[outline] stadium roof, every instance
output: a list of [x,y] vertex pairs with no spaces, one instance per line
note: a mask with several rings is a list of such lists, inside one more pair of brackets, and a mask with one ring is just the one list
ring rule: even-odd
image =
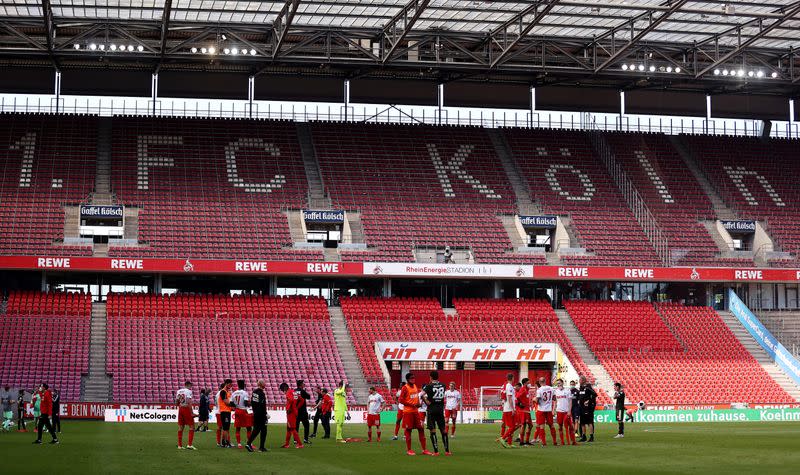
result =
[[646,87],[749,91],[794,95],[800,90],[800,62],[796,58],[800,42],[800,0],[739,1],[639,0],[527,0],[505,1],[459,0],[298,0],[276,1],[179,0],[0,0],[0,61],[13,64],[136,69],[158,71],[163,69],[236,71],[253,75],[304,71],[341,77],[401,77],[450,81],[459,79],[538,83],[574,81],[617,88]]

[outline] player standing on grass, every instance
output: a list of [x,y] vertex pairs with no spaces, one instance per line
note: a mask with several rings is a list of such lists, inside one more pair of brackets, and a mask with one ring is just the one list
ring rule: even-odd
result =
[[246,441],[250,439],[252,424],[250,420],[250,415],[246,409],[250,404],[250,397],[245,388],[245,381],[240,378],[237,382],[237,390],[232,393],[231,400],[232,404],[235,408],[235,419],[234,423],[235,433],[238,448],[243,448],[241,441],[241,437],[240,428],[246,428]]
[[192,389],[192,383],[186,380],[184,388],[179,389],[176,393],[176,403],[178,406],[178,449],[184,449],[183,444],[183,436],[184,428],[188,426],[189,432],[187,449],[192,450],[196,450],[193,445],[194,433],[194,415],[192,411],[193,396]]
[[340,381],[338,387],[334,391],[334,418],[336,425],[336,441],[344,443],[346,442],[343,435],[343,429],[348,411],[346,397],[346,391],[349,386],[345,381]]
[[403,404],[399,400],[401,393],[401,389],[398,389],[395,394],[395,397],[397,401],[397,414],[394,435],[392,440],[398,440],[398,434],[403,420],[404,408]]
[[438,457],[439,451],[436,431],[437,426],[441,436],[445,451],[445,455],[450,456],[448,432],[445,420],[445,386],[438,380],[439,376],[438,371],[430,371],[430,383],[424,386],[422,395],[425,403],[428,405],[427,427],[430,432],[430,437],[434,451],[433,455]]
[[500,394],[503,401],[502,413],[502,420],[504,428],[501,433],[500,442],[503,447],[508,448],[513,447],[513,435],[515,431],[515,413],[516,405],[514,384],[513,386],[514,373],[507,373],[506,382],[503,387]]
[[407,454],[412,456],[417,454],[411,449],[411,436],[414,429],[418,431],[419,440],[422,448],[422,455],[432,455],[426,448],[426,441],[424,432],[424,428],[420,420],[419,411],[421,404],[419,388],[415,385],[415,377],[413,373],[406,373],[406,384],[402,386],[399,399],[403,406],[403,423],[404,433],[407,449]]
[[580,422],[580,414],[581,410],[578,398],[579,394],[579,390],[576,386],[576,380],[571,380],[569,389],[572,397],[571,405],[572,403],[572,419],[574,430],[575,432],[579,432],[581,437],[583,437],[583,433]]
[[520,433],[519,437],[520,441],[520,445],[530,445],[530,437],[533,424],[530,411],[529,378],[523,378],[520,387],[516,392],[515,396],[517,404],[517,423],[520,427]]
[[380,414],[385,402],[384,398],[378,393],[374,387],[370,387],[369,390],[367,419],[368,433],[368,442],[372,442],[372,426],[376,427],[377,435],[377,442],[381,442],[381,427]]
[[290,441],[293,437],[298,450],[304,447],[296,428],[297,426],[297,420],[298,402],[293,391],[289,387],[288,383],[282,382],[278,389],[286,395],[286,402],[285,407],[287,419],[285,443],[281,448],[286,449],[290,447]]
[[625,395],[621,383],[617,382],[614,386],[615,413],[618,424],[618,433],[614,438],[624,438],[624,423],[626,414],[625,403]]
[[539,385],[536,395],[537,400],[536,423],[541,439],[542,446],[546,446],[546,436],[544,430],[545,425],[549,426],[550,432],[552,437],[553,445],[557,445],[556,434],[553,424],[553,388],[546,384],[545,378],[540,377],[538,381]]
[[567,436],[566,443],[571,443],[573,445],[577,445],[575,438],[575,433],[572,422],[572,394],[570,390],[564,387],[563,379],[557,379],[557,387],[554,392],[556,399],[556,421],[558,428],[561,444],[565,445],[564,431],[567,430]]
[[232,447],[230,441],[230,434],[231,414],[232,408],[230,399],[232,382],[232,379],[226,379],[223,384],[223,386],[218,393],[217,404],[219,415],[219,419],[221,427],[221,436],[220,447],[227,448]]
[[267,422],[268,418],[266,404],[266,396],[264,392],[265,384],[264,380],[258,380],[257,387],[252,393],[250,398],[250,402],[253,412],[253,431],[248,436],[246,448],[250,453],[254,451],[252,444],[256,437],[260,435],[260,441],[259,452],[266,452],[265,443],[267,432]]
[[[457,416],[462,400],[461,393],[457,390],[455,382],[450,382],[449,388],[445,393],[445,427],[446,431],[450,430],[450,437],[455,439],[456,423]],[[449,428],[448,424],[453,424]]]
[[578,399],[581,406],[581,412],[580,421],[582,428],[582,433],[581,442],[587,442],[586,435],[588,431],[589,437],[588,442],[594,442],[594,413],[596,405],[597,394],[588,382],[586,376],[580,376],[580,386],[578,394]]
[[224,382],[219,385],[218,391],[215,395],[214,401],[215,401],[217,405],[216,424],[217,425],[216,432],[216,441],[218,447],[222,447],[221,439],[222,429],[222,425],[221,414],[219,410],[218,402],[222,391],[224,387]]

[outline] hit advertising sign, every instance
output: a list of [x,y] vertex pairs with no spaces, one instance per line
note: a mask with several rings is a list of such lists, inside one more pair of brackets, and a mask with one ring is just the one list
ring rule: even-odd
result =
[[421,342],[376,342],[375,347],[380,360],[405,361],[466,361],[489,362],[549,362],[553,363],[557,361],[557,345],[550,343],[457,343]]

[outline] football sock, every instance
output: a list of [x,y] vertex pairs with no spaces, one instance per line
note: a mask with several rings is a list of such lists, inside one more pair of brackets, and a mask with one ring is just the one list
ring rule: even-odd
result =
[[407,450],[410,451],[411,449],[411,430],[409,429],[405,429],[404,432],[404,437],[406,442]]
[[190,430],[189,432],[188,439],[188,445],[191,446],[193,445],[194,434],[195,432],[194,430]]
[[246,432],[247,439],[245,440],[249,440],[252,432],[252,430],[248,428],[246,431]]
[[446,430],[442,433],[442,439],[445,450],[445,452],[450,452],[449,447],[449,437]]
[[217,445],[220,445],[221,443],[221,431],[222,430],[218,429],[216,431],[216,439]]
[[559,437],[562,445],[565,445],[564,438],[564,433],[563,428],[561,429],[559,429]]
[[399,432],[400,427],[400,423],[399,420],[396,424],[394,434],[395,437],[397,437]]
[[553,443],[553,445],[557,445],[556,432],[554,427],[552,426],[550,426],[550,431]]
[[237,429],[235,436],[236,436],[237,444],[241,445],[241,435],[239,430]]
[[377,441],[380,441],[381,437],[381,432],[379,429],[375,432],[377,432]]
[[423,451],[427,450],[427,445],[425,436],[423,430],[418,430],[418,435],[421,446]]
[[178,435],[178,446],[181,447],[182,447],[183,430],[179,430],[177,431]]
[[437,453],[439,452],[438,445],[437,436],[435,432],[436,431],[431,431],[430,436],[431,441],[434,452]]
[[285,442],[284,445],[287,446],[288,446],[291,438],[291,431],[287,430],[285,438]]
[[372,429],[370,426],[368,429],[368,441],[371,441],[372,439]]

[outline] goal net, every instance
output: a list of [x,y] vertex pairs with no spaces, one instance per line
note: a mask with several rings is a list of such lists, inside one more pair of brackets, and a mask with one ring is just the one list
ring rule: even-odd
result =
[[479,389],[478,399],[479,403],[479,410],[484,413],[484,420],[488,420],[487,413],[490,410],[498,410],[502,409],[502,402],[501,392],[502,388],[499,386],[481,386]]

